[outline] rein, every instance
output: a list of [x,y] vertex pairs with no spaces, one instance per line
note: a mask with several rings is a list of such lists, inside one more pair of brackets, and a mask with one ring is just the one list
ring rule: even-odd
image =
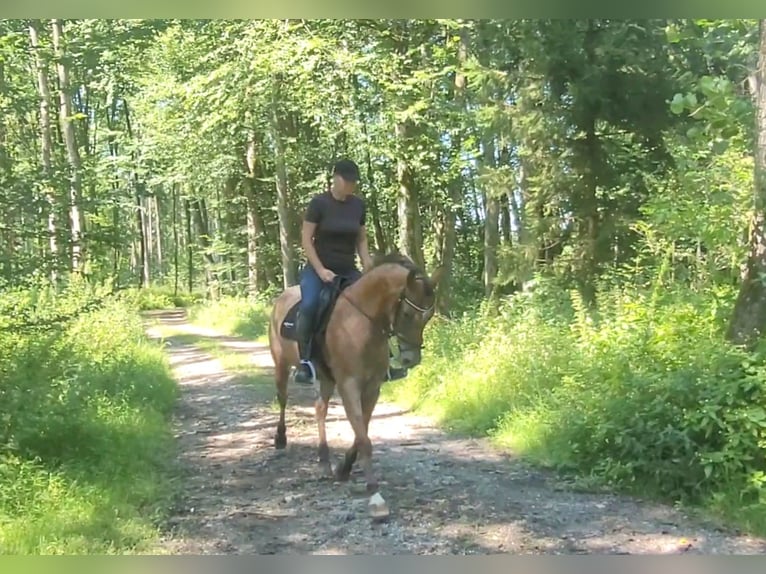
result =
[[410,300],[406,295],[406,286],[400,294],[392,322],[384,328],[381,328],[376,320],[368,315],[363,309],[346,294],[345,290],[340,293],[350,304],[374,325],[378,327],[383,335],[389,339],[393,334],[401,341],[406,343],[414,347],[421,349],[423,345],[416,345],[406,340],[401,334],[397,332],[396,325],[396,318],[403,302],[422,315],[425,315],[433,310],[433,304],[427,308],[421,307]]

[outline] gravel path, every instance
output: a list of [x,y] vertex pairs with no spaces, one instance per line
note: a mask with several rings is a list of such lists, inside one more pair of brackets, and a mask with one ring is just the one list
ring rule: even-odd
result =
[[[380,402],[370,424],[375,467],[380,471],[381,491],[392,511],[388,522],[373,524],[367,513],[367,497],[358,467],[349,482],[341,484],[320,477],[316,463],[316,433],[311,390],[291,385],[287,416],[288,447],[281,451],[274,450],[272,440],[277,418],[268,346],[189,326],[182,311],[166,311],[149,315],[163,326],[171,326],[180,334],[166,339],[167,351],[182,390],[175,421],[181,459],[183,492],[169,524],[163,551],[179,554],[479,554],[502,553],[555,554],[764,554],[766,541],[728,533],[711,525],[700,525],[672,508],[614,495],[573,491],[549,473],[534,469],[478,439],[458,439],[446,435],[430,420]],[[253,360],[252,376],[227,373],[221,363],[189,340],[210,339],[228,351],[247,354]],[[333,399],[328,416],[328,438],[334,463],[353,438],[339,401]]]

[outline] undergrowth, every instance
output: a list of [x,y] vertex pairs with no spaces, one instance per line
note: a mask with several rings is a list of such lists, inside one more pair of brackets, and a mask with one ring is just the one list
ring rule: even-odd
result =
[[436,416],[447,429],[489,436],[523,456],[595,484],[711,510],[752,531],[766,534],[766,373],[761,353],[748,354],[724,342],[723,331],[736,293],[728,287],[701,291],[671,287],[661,293],[614,289],[601,293],[598,311],[589,314],[577,295],[543,285],[537,291],[512,297],[493,311],[488,307],[453,321],[436,319],[427,329],[425,359],[406,379],[384,386],[384,396],[413,405]]
[[172,287],[160,285],[141,288],[131,288],[123,290],[120,294],[120,298],[130,305],[142,311],[149,310],[181,308],[187,308],[200,302],[201,296],[198,294],[179,291],[176,293]]
[[[159,533],[158,524],[175,493],[170,464],[174,442],[167,423],[177,390],[161,348],[147,341],[135,307],[119,297],[108,296],[100,300],[97,292],[76,284],[60,295],[45,287],[0,293],[0,516],[0,552],[7,554],[74,554],[152,552]],[[93,309],[61,323],[53,320],[95,300],[99,302]],[[25,328],[7,328],[19,314],[26,317]]]
[[193,324],[212,328],[226,335],[233,336],[240,336],[254,340],[265,340],[268,330],[268,321],[272,303],[270,293],[257,296],[245,298],[229,296],[215,300],[198,303],[189,309],[189,321]]

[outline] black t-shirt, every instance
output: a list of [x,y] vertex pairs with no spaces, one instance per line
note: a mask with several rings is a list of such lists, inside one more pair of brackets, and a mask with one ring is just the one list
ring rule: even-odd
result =
[[363,199],[355,195],[348,196],[344,201],[335,199],[330,192],[326,192],[313,197],[308,204],[305,215],[305,220],[317,224],[314,239],[314,245],[320,260],[325,267],[337,274],[343,274],[349,272],[355,268],[356,246],[361,226],[366,225],[366,205]]

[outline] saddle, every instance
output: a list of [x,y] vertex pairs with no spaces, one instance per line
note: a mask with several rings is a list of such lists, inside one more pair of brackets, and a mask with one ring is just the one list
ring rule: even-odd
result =
[[[324,284],[320,292],[314,331],[311,344],[313,359],[319,354],[321,347],[321,339],[324,335],[335,305],[341,293],[354,282],[350,278],[343,276],[336,276],[330,284]],[[280,335],[288,340],[297,341],[296,325],[300,306],[300,298],[288,311],[280,326]]]

